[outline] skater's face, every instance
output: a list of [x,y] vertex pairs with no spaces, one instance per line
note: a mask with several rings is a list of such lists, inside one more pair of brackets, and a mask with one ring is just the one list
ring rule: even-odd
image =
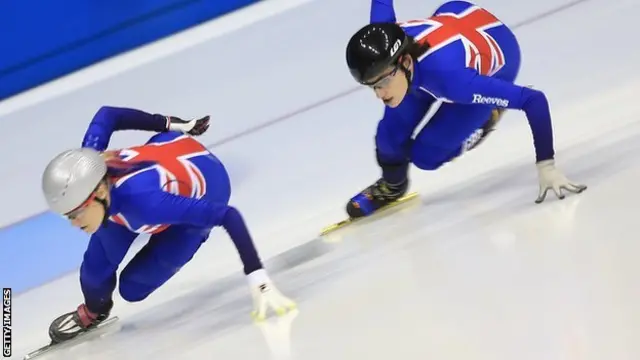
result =
[[[407,91],[409,84],[404,72],[401,68],[400,64],[396,65],[398,66],[390,67],[380,76],[369,82],[377,97],[382,100],[385,105],[394,108],[400,105]],[[412,72],[412,61],[409,56],[405,56],[401,61],[401,64],[411,72]]]
[[66,215],[72,224],[74,226],[79,228],[89,234],[95,233],[101,225],[105,215],[105,207],[103,206],[101,201],[106,201],[107,205],[109,202],[109,193],[107,184],[103,182],[98,186],[94,192],[82,205]]

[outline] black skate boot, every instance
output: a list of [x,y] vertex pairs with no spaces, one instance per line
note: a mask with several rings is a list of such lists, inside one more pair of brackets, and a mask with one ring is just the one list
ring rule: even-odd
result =
[[55,344],[70,340],[83,333],[95,328],[109,317],[111,308],[113,303],[112,302],[107,311],[99,314],[93,313],[83,304],[73,311],[62,315],[55,319],[51,324],[49,328],[49,336],[53,344]]
[[409,181],[407,180],[399,184],[388,184],[384,179],[380,179],[373,184],[351,199],[347,205],[346,210],[350,218],[354,219],[371,215],[381,208],[395,201],[404,196],[408,189]]

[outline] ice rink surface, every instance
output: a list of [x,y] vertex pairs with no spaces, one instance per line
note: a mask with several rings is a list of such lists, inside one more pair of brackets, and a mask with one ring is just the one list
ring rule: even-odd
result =
[[[379,176],[374,162],[371,138],[380,109],[369,90],[353,92],[238,140],[226,142],[213,150],[227,162],[236,180],[235,203],[244,210],[267,267],[280,290],[298,301],[299,312],[257,326],[250,320],[251,303],[246,283],[241,275],[239,261],[223,231],[217,231],[200,253],[173,280],[143,303],[129,304],[117,299],[113,314],[120,317],[120,322],[84,343],[39,359],[258,359],[343,360],[349,359],[528,360],[636,360],[640,358],[640,243],[637,235],[640,168],[640,82],[636,16],[640,11],[637,0],[593,0],[580,3],[517,29],[524,53],[523,80],[547,92],[553,107],[558,167],[571,179],[589,185],[587,192],[558,202],[550,193],[549,201],[536,206],[537,184],[531,137],[523,113],[509,112],[496,132],[481,147],[434,173],[412,171],[412,189],[421,193],[420,199],[383,217],[361,223],[326,239],[316,237],[322,227],[342,218],[345,201]],[[77,275],[73,274],[14,298],[14,354],[16,359],[47,342],[46,328],[54,317],[77,306],[79,295]],[[247,166],[250,157],[259,155],[263,160]],[[262,150],[258,153],[245,150],[246,143]],[[285,176],[279,168],[289,167]]]

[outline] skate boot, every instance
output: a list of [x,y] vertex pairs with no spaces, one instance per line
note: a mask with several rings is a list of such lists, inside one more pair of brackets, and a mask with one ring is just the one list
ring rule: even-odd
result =
[[353,219],[368,216],[374,213],[379,209],[397,200],[406,194],[408,188],[409,182],[408,180],[398,184],[388,184],[384,179],[380,179],[373,184],[351,199],[346,208],[349,217]]
[[110,313],[110,309],[103,313],[98,314],[90,312],[84,303],[75,310],[64,314],[55,319],[51,324],[49,328],[49,336],[54,344],[73,339],[80,334],[90,330],[96,327],[108,318]]

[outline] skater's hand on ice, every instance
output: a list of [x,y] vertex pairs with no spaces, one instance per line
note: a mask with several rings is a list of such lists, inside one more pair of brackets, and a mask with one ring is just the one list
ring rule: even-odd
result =
[[555,161],[552,159],[539,162],[536,165],[538,171],[539,183],[540,187],[538,196],[535,202],[539,204],[545,200],[548,191],[552,190],[559,199],[564,199],[566,195],[562,190],[578,194],[587,189],[587,185],[577,184],[566,178],[555,166]]
[[262,321],[266,319],[266,312],[270,307],[279,317],[297,308],[296,304],[290,299],[285,296],[271,284],[263,284],[251,290],[253,291],[254,309],[251,316],[257,321]]
[[277,315],[281,316],[297,308],[295,302],[283,295],[275,286],[268,277],[265,271],[261,269],[248,274],[248,279],[251,292],[253,299],[254,309],[252,312],[252,317],[257,321],[261,321],[265,320],[268,308],[271,308]]

